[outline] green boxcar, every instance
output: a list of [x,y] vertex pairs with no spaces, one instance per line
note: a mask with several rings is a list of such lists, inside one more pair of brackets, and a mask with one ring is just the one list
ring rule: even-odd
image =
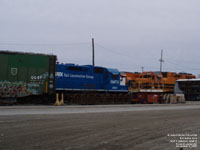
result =
[[56,56],[54,55],[37,54],[33,53],[14,52],[8,51],[0,51],[0,99],[11,98],[16,98],[25,97],[33,95],[50,95],[55,93],[55,74],[56,60]]

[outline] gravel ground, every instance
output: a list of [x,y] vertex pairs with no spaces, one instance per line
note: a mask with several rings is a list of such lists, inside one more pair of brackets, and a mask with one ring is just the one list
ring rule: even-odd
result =
[[[13,150],[36,150],[34,149],[44,150],[48,149],[53,150],[90,150],[94,149],[101,150],[124,150],[128,149],[133,150],[178,150],[181,148],[176,148],[176,143],[169,143],[176,137],[169,137],[168,134],[197,134],[199,143],[197,148],[193,148],[196,150],[200,149],[199,141],[200,137],[200,105],[195,103],[195,104],[189,103],[191,104],[179,105],[128,105],[86,106],[64,106],[60,107],[46,106],[18,106],[0,107],[0,150],[8,149]],[[190,148],[183,148],[186,150]]]

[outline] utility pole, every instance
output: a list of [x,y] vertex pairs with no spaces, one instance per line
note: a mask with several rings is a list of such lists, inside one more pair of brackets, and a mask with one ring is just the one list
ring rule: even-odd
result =
[[144,67],[140,67],[142,68],[142,74],[144,71]]
[[160,74],[162,71],[162,63],[164,62],[163,57],[163,48],[161,51],[161,59],[159,60],[160,62]]
[[94,48],[94,38],[92,38],[92,65],[94,66],[95,65],[95,61]]

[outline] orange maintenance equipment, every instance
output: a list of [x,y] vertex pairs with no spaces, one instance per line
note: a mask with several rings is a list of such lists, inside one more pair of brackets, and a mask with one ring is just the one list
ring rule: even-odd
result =
[[[191,74],[183,73],[165,72],[144,72],[138,75],[140,76],[136,78],[132,81],[132,83],[129,87],[129,91],[134,92],[153,92],[157,91],[162,92],[166,92],[173,93],[175,84],[175,81],[179,79],[190,79],[195,78],[195,76]],[[134,76],[135,76],[134,72],[133,75]]]
[[149,103],[150,101],[155,103],[161,101],[158,101],[163,94],[169,93],[173,93],[174,91],[175,84],[176,80],[181,79],[191,79],[195,78],[195,76],[191,74],[185,73],[164,72],[151,72],[135,73],[131,73],[125,72],[126,82],[127,83],[129,92],[132,94],[133,98],[132,97],[132,102],[144,102]]

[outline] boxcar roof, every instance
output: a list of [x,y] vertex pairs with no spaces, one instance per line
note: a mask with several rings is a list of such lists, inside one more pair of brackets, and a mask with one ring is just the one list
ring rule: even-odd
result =
[[53,54],[36,53],[32,52],[22,52],[18,51],[4,50],[0,50],[0,54],[16,54],[29,55],[37,55],[50,56],[57,56]]

